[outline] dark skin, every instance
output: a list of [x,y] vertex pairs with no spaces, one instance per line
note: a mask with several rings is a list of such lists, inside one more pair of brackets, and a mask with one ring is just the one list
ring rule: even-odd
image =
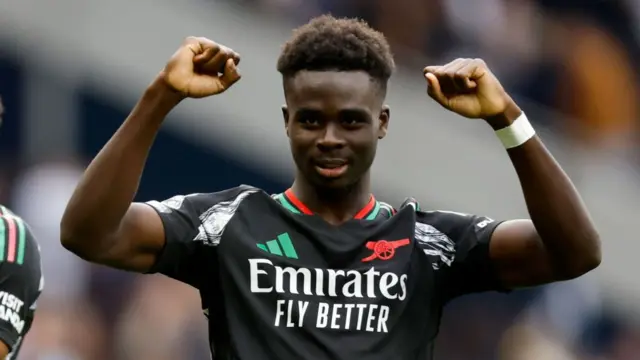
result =
[[[538,136],[534,136],[522,145],[506,150],[518,176],[531,220],[525,219],[507,221],[498,226],[491,237],[490,256],[503,285],[509,288],[526,287],[576,278],[597,267],[601,261],[600,238],[580,196],[567,175],[546,148]],[[500,83],[481,59],[458,59],[442,66],[430,66],[423,69],[428,85],[428,95],[445,108],[469,119],[482,119],[495,130],[509,126],[523,113],[504,89]]]
[[7,345],[4,342],[0,341],[0,359],[5,359],[9,353],[9,349]]
[[[207,39],[189,37],[148,89],[120,128],[89,166],[70,200],[61,223],[61,241],[66,248],[87,260],[126,270],[147,272],[164,246],[164,230],[158,214],[147,205],[132,203],[149,149],[165,116],[185,97],[203,97],[222,93],[240,78],[236,68],[238,54]],[[366,203],[370,194],[370,168],[379,139],[385,136],[389,120],[389,109],[383,105],[384,91],[363,72],[326,72],[302,72],[284,82],[287,104],[283,111],[287,131],[298,170],[293,189],[298,197],[329,223],[336,224],[344,222]],[[490,251],[497,272],[505,287],[513,288],[536,285],[579,277],[600,263],[600,242],[593,224],[572,183],[538,138],[534,137],[508,153],[521,182],[531,220],[513,220],[502,223],[493,234]],[[430,96],[448,109],[466,117],[483,119],[495,129],[510,125],[521,112],[481,61],[460,59],[449,64],[425,69]],[[326,158],[337,158],[347,163],[347,169],[340,177],[324,178],[315,166]],[[223,75],[217,72],[224,65]]]
[[[285,79],[285,95],[287,106],[282,107],[286,132],[290,140],[291,151],[297,167],[296,177],[292,186],[294,193],[317,214],[332,224],[340,224],[349,219],[369,201],[371,191],[370,184],[370,168],[375,156],[378,140],[385,137],[389,120],[389,107],[383,106],[384,89],[365,72],[309,71],[301,71],[291,78]],[[337,178],[326,178],[315,167],[322,163],[323,159],[338,159],[346,161],[347,169],[344,175]]]

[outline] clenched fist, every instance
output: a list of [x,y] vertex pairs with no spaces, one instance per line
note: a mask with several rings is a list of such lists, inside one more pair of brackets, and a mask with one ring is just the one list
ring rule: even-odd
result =
[[514,103],[495,76],[491,72],[483,60],[479,59],[457,59],[443,66],[429,66],[424,68],[423,72],[428,84],[428,94],[445,108],[465,117],[487,119],[501,114],[508,110]]
[[231,49],[206,38],[200,37],[187,37],[180,48],[176,51],[166,65],[160,76],[169,87],[186,97],[201,98],[224,92],[241,78],[237,68],[240,58],[238,54]]

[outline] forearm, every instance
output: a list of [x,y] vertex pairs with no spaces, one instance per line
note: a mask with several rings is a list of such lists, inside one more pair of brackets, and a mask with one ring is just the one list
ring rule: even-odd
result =
[[[580,196],[570,179],[536,135],[523,144],[507,151],[519,178],[530,217],[541,240],[559,271],[570,273],[578,273],[597,264],[600,258],[600,242],[596,229]],[[521,112],[514,103],[504,115],[487,121],[496,129],[509,125]]]
[[[106,239],[106,235],[116,231],[122,219],[134,198],[138,188],[141,175],[150,149],[163,120],[180,99],[157,80],[146,91],[128,117],[118,130],[89,165],[69,201],[61,222],[61,238],[64,245],[73,247],[102,246],[98,239]],[[93,239],[94,243],[84,243],[85,238]]]

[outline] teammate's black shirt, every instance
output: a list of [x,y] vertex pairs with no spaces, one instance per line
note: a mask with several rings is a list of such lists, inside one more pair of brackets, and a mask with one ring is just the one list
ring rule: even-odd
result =
[[480,291],[501,290],[490,264],[488,250],[490,237],[498,223],[488,218],[443,211],[421,211],[415,201],[410,200],[397,210],[374,199],[351,220],[340,226],[331,225],[312,213],[290,191],[272,196],[256,188],[242,186],[217,193],[177,196],[162,202],[148,202],[161,216],[166,231],[166,246],[151,272],[158,272],[196,287],[200,291],[204,313],[209,318],[210,346],[215,359],[267,360],[310,359],[345,360],[431,360],[443,305],[456,296]]
[[36,309],[36,301],[42,290],[44,283],[41,272],[40,249],[28,225],[19,217],[6,208],[0,205],[0,340],[6,344],[10,351],[6,360],[16,359],[24,337],[31,327]]

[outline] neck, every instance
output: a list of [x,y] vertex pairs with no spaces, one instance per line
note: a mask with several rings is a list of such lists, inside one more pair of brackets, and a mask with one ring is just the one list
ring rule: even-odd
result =
[[313,185],[298,176],[291,187],[294,193],[311,211],[320,216],[328,222],[334,224],[340,224],[350,219],[370,201],[371,194],[370,178],[368,172],[356,183],[346,188],[334,189],[336,188],[324,188]]

